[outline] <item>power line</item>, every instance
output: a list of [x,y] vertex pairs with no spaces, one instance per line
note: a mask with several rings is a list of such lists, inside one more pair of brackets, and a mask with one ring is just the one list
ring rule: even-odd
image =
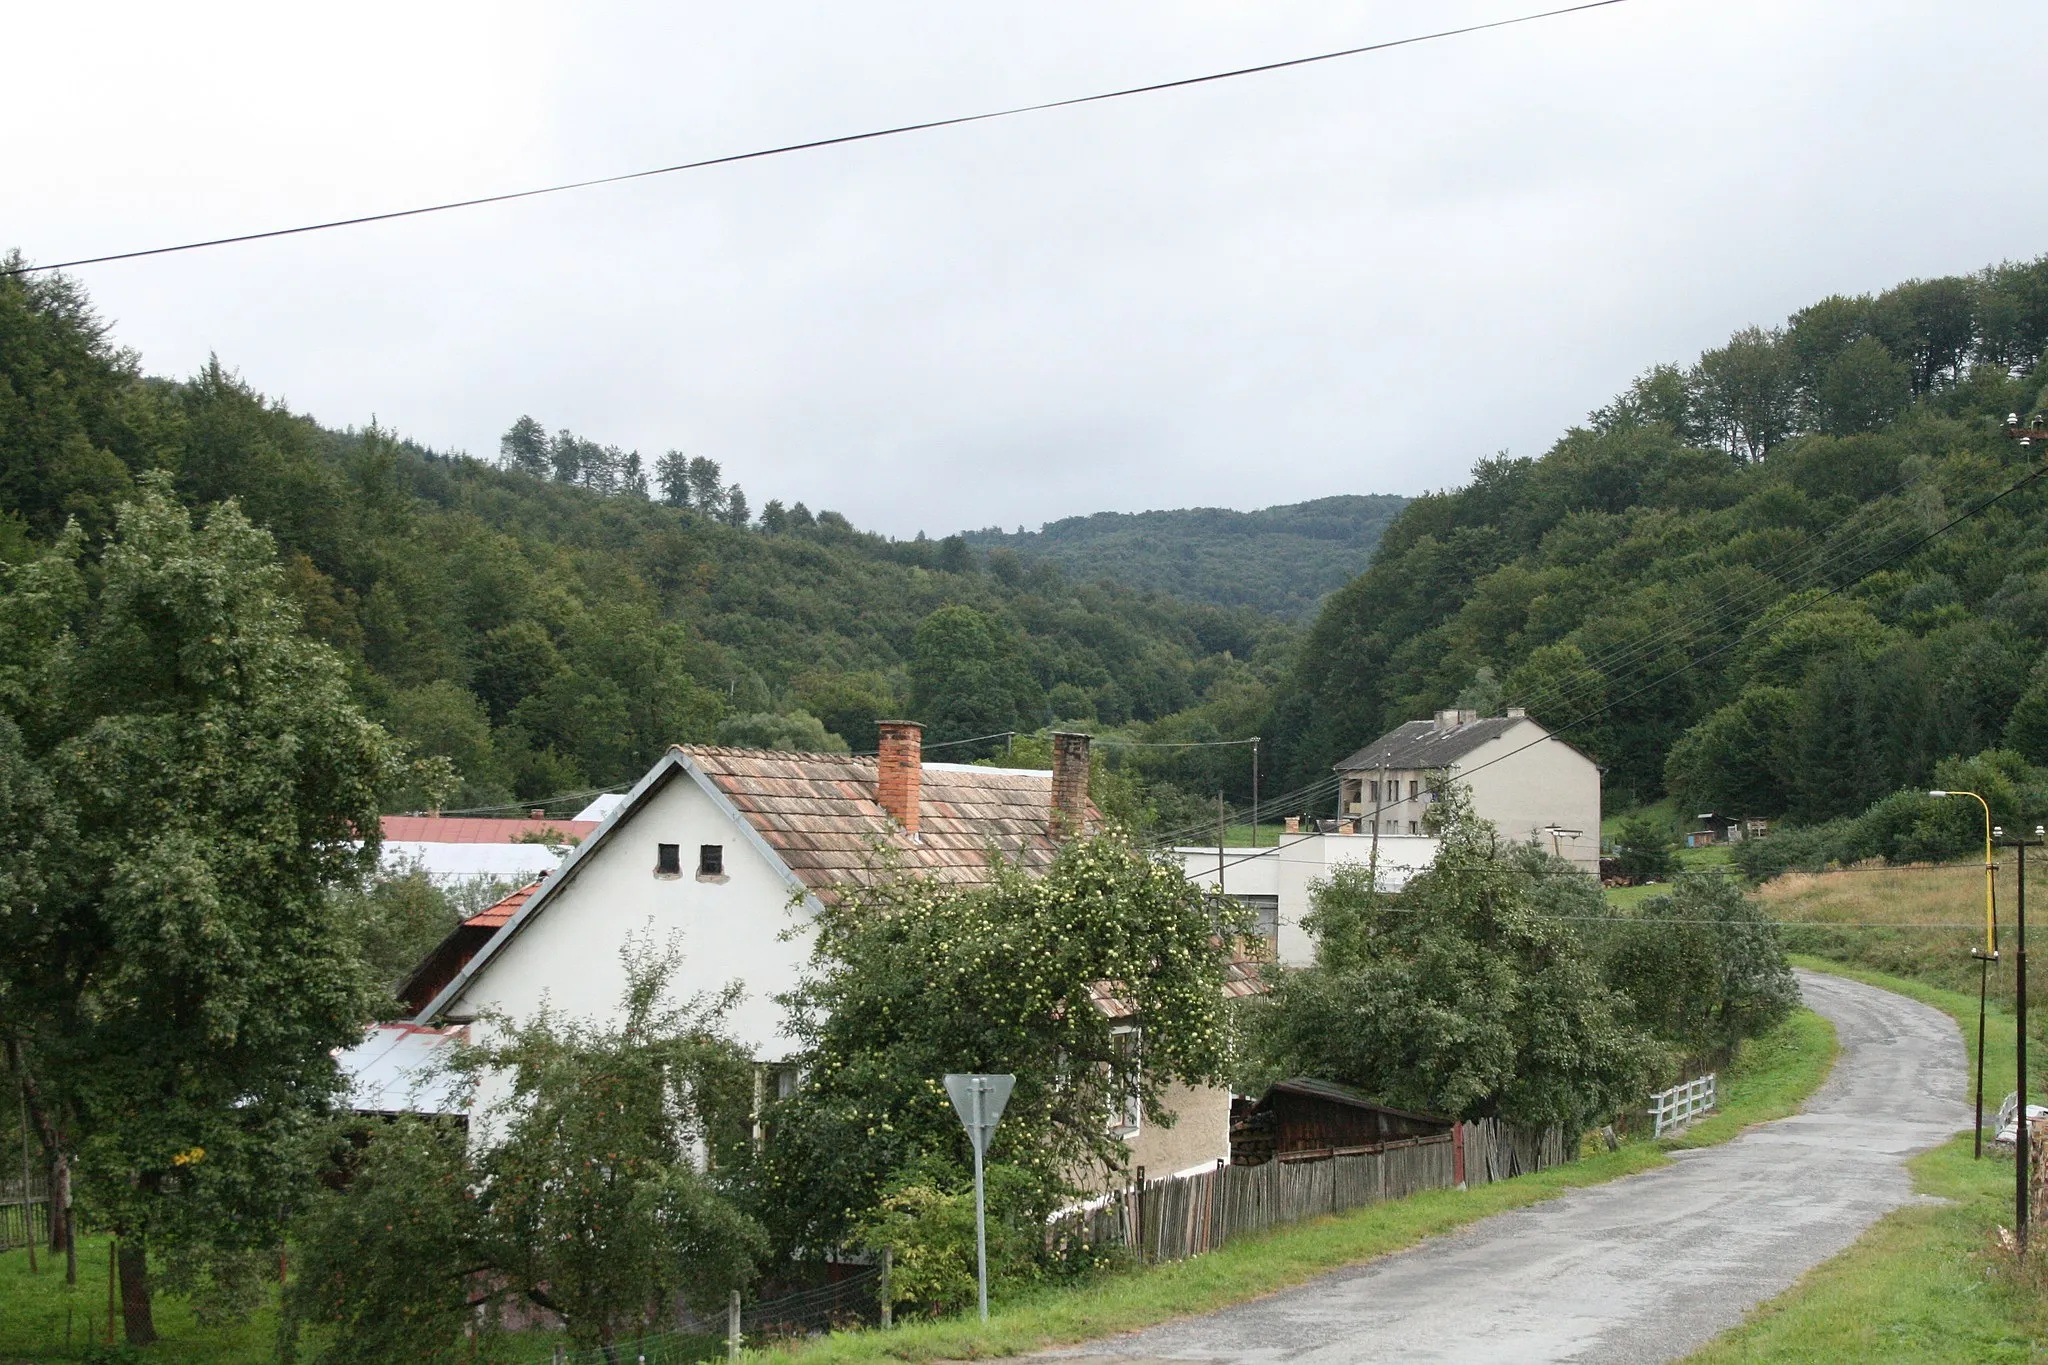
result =
[[[2037,466],[2001,491],[1988,497],[1818,596],[1773,617],[1768,612],[1732,639],[1656,679],[1550,730],[1545,734],[1458,773],[1460,779],[1557,738],[1559,734],[1586,723],[1738,646],[1767,625],[1775,625],[1812,610],[1846,591],[1874,573],[1908,557],[1962,523],[1971,520],[2048,474],[2048,466]],[[1219,866],[1219,873],[1235,863],[1276,855],[1285,844],[1278,844],[1271,850],[1260,848]]]
[[1627,0],[1589,0],[1570,6],[1311,55],[1109,91],[810,140],[637,171],[403,209],[157,247],[73,259],[46,265],[0,269],[0,274],[18,276],[323,231],[501,203],[773,157],[1219,82],[1540,21],[1620,4]]

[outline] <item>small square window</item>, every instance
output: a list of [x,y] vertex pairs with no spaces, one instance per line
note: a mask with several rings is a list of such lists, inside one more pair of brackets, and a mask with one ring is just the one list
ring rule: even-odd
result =
[[659,876],[680,876],[680,846],[672,843],[658,843],[657,848],[657,865],[654,873]]
[[700,854],[697,875],[701,877],[724,876],[722,845],[711,844],[700,846]]

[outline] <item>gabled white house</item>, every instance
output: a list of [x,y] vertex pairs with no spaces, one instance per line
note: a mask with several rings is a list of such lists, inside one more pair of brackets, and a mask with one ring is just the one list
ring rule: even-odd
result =
[[1591,758],[1513,706],[1501,717],[1482,718],[1470,710],[1439,710],[1431,720],[1410,721],[1366,744],[1334,767],[1339,781],[1338,818],[1361,834],[1420,836],[1432,775],[1442,771],[1469,790],[1475,814],[1495,825],[1504,839],[1539,845],[1598,877],[1601,815],[1601,772]]
[[[525,1020],[546,1007],[562,1015],[598,1019],[616,1016],[626,982],[622,952],[635,936],[680,937],[682,963],[671,990],[681,1000],[738,981],[745,993],[728,1019],[732,1034],[769,1070],[790,1059],[796,1046],[775,996],[796,987],[810,955],[810,922],[843,889],[876,876],[879,851],[903,868],[943,881],[972,884],[988,878],[992,853],[1030,869],[1049,866],[1062,839],[1096,820],[1087,798],[1088,742],[1086,735],[1055,735],[1053,771],[922,763],[920,726],[885,723],[878,757],[681,746],[669,750],[554,872],[459,927],[401,986],[419,1028],[478,1027],[489,1013]],[[1181,1094],[1170,1101],[1182,1119],[1171,1131],[1137,1127],[1130,1134],[1134,1161],[1159,1174],[1228,1156],[1228,1094],[1220,1090]],[[1257,988],[1256,973],[1238,970],[1231,989],[1240,993]]]

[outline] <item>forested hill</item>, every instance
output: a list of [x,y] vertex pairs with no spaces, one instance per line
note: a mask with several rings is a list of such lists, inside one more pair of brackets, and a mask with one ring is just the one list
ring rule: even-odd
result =
[[[712,460],[625,452],[524,418],[512,423],[497,461],[437,454],[378,431],[334,431],[259,395],[217,362],[187,381],[147,378],[95,318],[82,291],[62,277],[0,277],[0,566],[33,557],[74,521],[94,543],[114,533],[120,505],[153,470],[196,510],[233,498],[276,538],[287,583],[309,630],[341,651],[368,711],[419,751],[449,757],[464,779],[453,804],[480,806],[632,780],[667,743],[716,740],[783,747],[872,746],[876,718],[906,712],[925,721],[931,744],[1061,721],[1113,729],[1179,716],[1180,733],[1216,734],[1204,706],[1257,715],[1291,640],[1289,630],[1246,609],[1185,602],[1143,589],[1070,579],[1057,565],[976,551],[961,539],[893,541],[857,530],[842,515],[769,502],[756,517]],[[987,745],[952,748],[943,757],[972,758]]]
[[1940,764],[1999,749],[1976,773],[2039,806],[2047,794],[2048,716],[2048,485],[2032,482],[1915,550],[1914,542],[2039,468],[2046,442],[2024,445],[2006,429],[2009,414],[2042,426],[2048,318],[2048,258],[1964,276],[1911,282],[1872,296],[1826,298],[1772,329],[1748,328],[1689,367],[1658,365],[1538,459],[1483,460],[1466,488],[1414,500],[1385,534],[1372,568],[1332,596],[1312,629],[1276,718],[1289,772],[1306,782],[1362,738],[1459,698],[1483,708],[1518,702],[1552,725],[1593,714],[1568,736],[1608,767],[1609,806],[1673,792],[1687,812],[1707,809],[1818,820],[1859,812],[1886,792],[1933,786]]
[[1346,495],[1246,512],[1215,508],[1092,514],[1049,523],[1036,532],[988,529],[966,533],[966,540],[977,547],[1010,549],[1028,562],[1054,563],[1076,580],[1103,579],[1225,606],[1248,606],[1270,615],[1299,619],[1311,614],[1323,597],[1364,569],[1386,526],[1398,515],[1408,499],[1392,495]]

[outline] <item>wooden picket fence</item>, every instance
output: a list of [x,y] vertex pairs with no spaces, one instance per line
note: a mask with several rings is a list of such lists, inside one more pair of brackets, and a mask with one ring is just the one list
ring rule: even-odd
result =
[[34,1176],[25,1184],[19,1177],[11,1181],[0,1180],[0,1251],[17,1249],[33,1242],[47,1243],[49,1235],[49,1200],[46,1177]]
[[[1370,1148],[1304,1159],[1283,1158],[1254,1166],[1223,1166],[1197,1173],[1136,1183],[1085,1208],[1055,1219],[1051,1232],[1056,1240],[1101,1247],[1126,1247],[1148,1263],[1183,1259],[1217,1249],[1235,1237],[1457,1184],[1457,1136],[1446,1133],[1391,1141]],[[1523,1132],[1489,1119],[1463,1125],[1466,1184],[1480,1184],[1541,1170],[1575,1158],[1559,1128]]]

